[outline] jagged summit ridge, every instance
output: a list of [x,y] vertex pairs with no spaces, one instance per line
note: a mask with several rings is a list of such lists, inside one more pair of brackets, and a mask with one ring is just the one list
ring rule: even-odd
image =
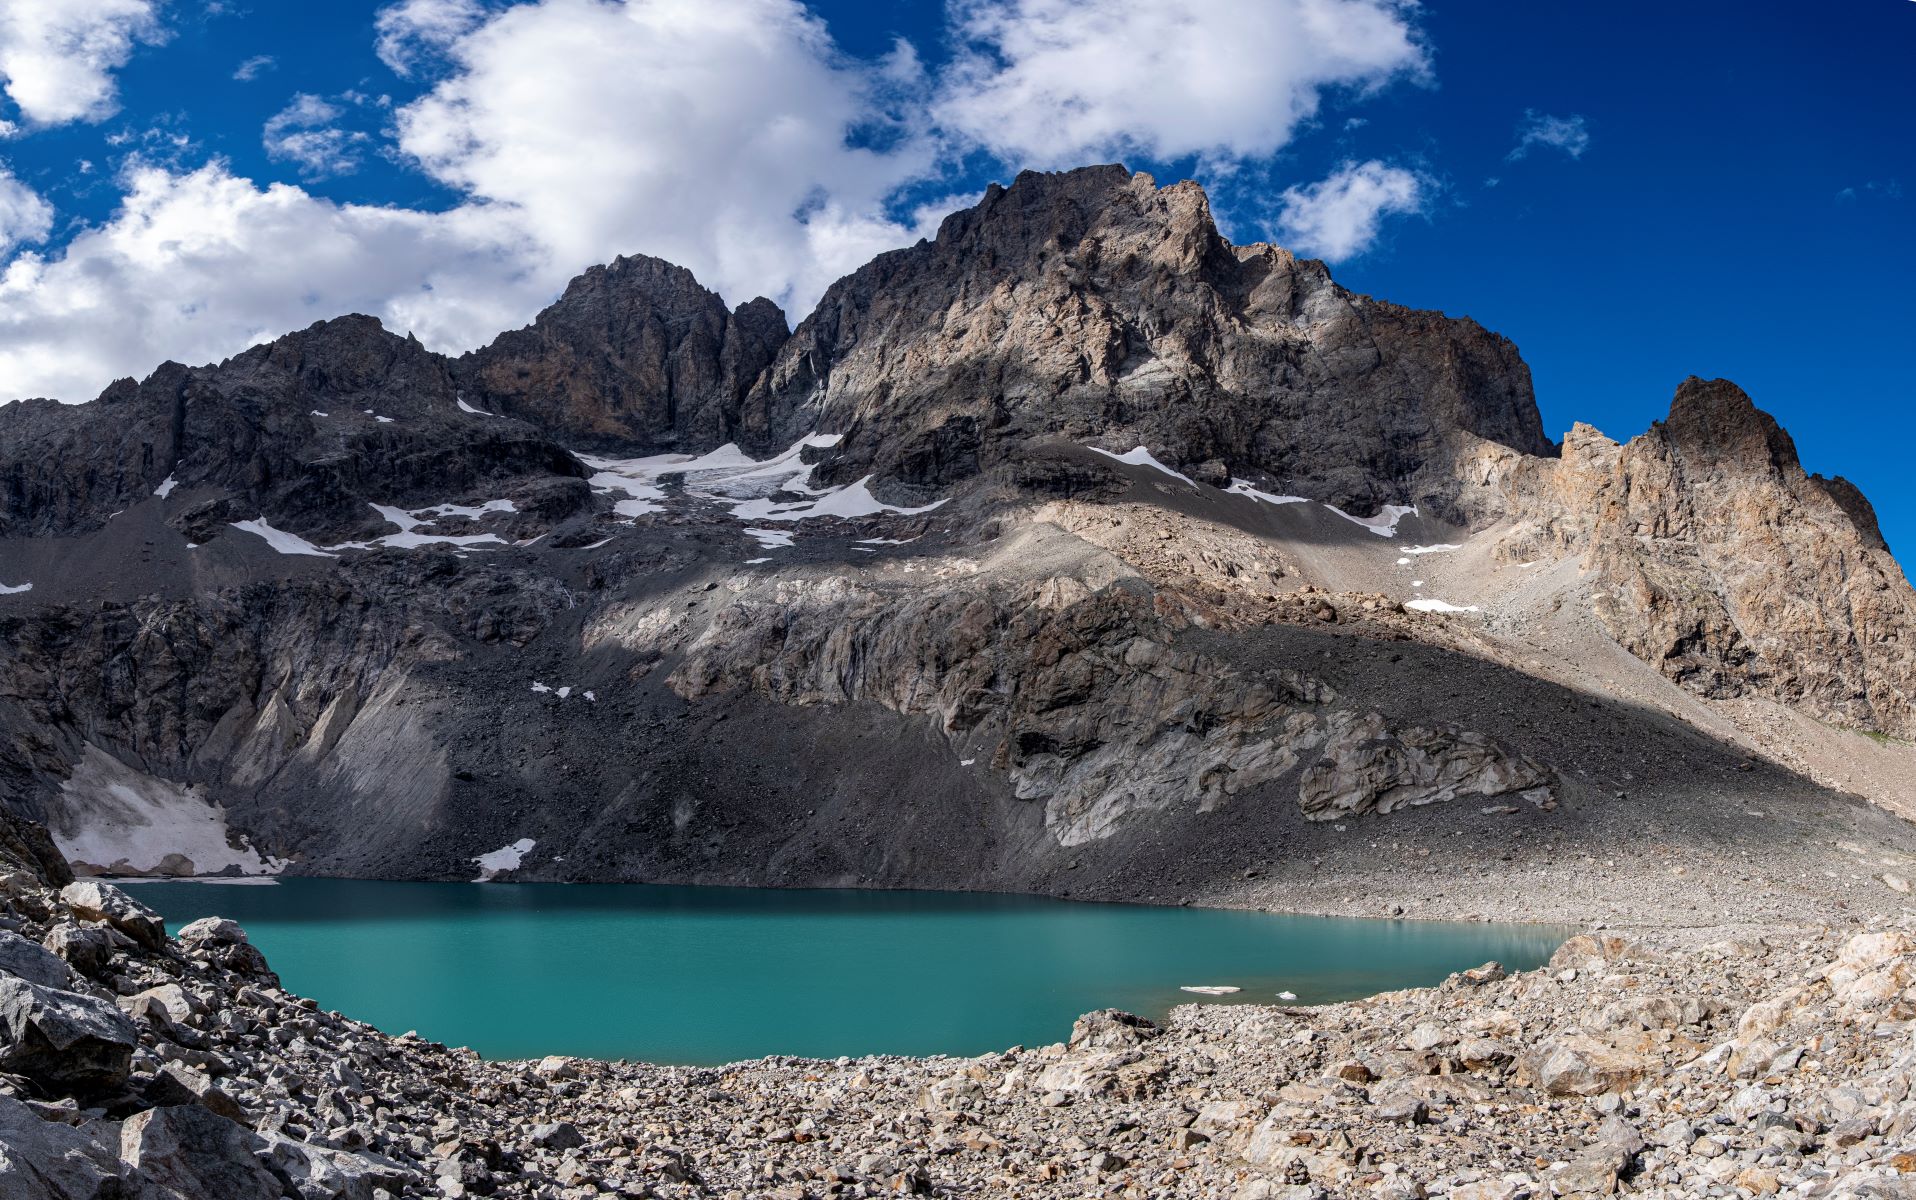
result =
[[1286,489],[1369,512],[1386,503],[1423,502],[1464,520],[1481,516],[1455,483],[1456,467],[1479,439],[1531,454],[1549,454],[1526,368],[1512,344],[1473,323],[1377,302],[1339,289],[1322,265],[1271,246],[1232,247],[1218,233],[1202,188],[1190,182],[1159,188],[1150,177],[1107,165],[1052,175],[1029,173],[944,222],[935,240],[881,256],[833,286],[777,356],[748,401],[748,429],[769,445],[812,427],[845,435],[845,445],[826,472],[834,480],[870,473],[922,488],[940,488],[991,468],[1032,438],[1099,439],[1117,450],[1145,443],[1193,477],[1223,484],[1233,475],[1267,479]]

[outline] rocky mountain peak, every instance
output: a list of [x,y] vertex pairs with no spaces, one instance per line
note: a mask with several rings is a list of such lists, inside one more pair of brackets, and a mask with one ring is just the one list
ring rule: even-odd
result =
[[1769,413],[1760,410],[1740,387],[1726,379],[1704,380],[1691,375],[1678,387],[1664,428],[1673,443],[1692,461],[1728,464],[1763,465],[1772,471],[1798,467],[1799,462],[1794,442]]
[[760,296],[729,312],[718,295],[700,285],[690,271],[656,258],[638,254],[584,272],[528,327],[499,336],[491,345],[463,356],[457,364],[460,381],[491,411],[525,419],[580,444],[623,449],[708,449],[735,438],[740,400],[789,334],[786,318],[776,304]]
[[1337,287],[1324,267],[1270,246],[1233,247],[1218,234],[1203,189],[1189,182],[1166,187],[1113,165],[1055,174],[1027,173],[944,222],[936,239],[881,256],[833,286],[785,346],[746,402],[745,432],[759,445],[786,444],[815,427],[845,436],[824,477],[844,483],[868,474],[907,489],[936,490],[1001,465],[1032,439],[1064,439],[1124,452],[1139,444],[1198,478],[1222,484],[1242,476],[1367,512],[1389,503],[1427,503],[1462,520],[1476,518],[1451,466],[1477,439],[1548,455],[1526,368],[1512,345],[1473,323],[1370,301]]

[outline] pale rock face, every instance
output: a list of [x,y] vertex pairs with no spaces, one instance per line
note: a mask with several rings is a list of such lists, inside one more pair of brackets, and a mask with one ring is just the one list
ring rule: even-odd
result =
[[[1916,730],[1916,596],[1881,538],[1872,509],[1851,483],[1804,473],[1790,438],[1733,383],[1692,378],[1679,387],[1668,420],[1622,446],[1581,424],[1566,438],[1561,461],[1525,463],[1512,490],[1514,507],[1544,545],[1577,552],[1594,577],[1598,618],[1619,644],[1689,690],[1709,697],[1766,696],[1836,723],[1892,732]],[[1519,540],[1514,553],[1529,553],[1537,542]]]

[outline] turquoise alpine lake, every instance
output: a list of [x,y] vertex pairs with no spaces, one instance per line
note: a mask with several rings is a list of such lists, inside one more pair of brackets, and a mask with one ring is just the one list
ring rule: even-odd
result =
[[[393,1034],[408,1030],[497,1059],[554,1054],[707,1065],[769,1055],[972,1054],[1063,1040],[1080,1013],[1113,1006],[1157,1018],[1179,1003],[1322,1003],[1442,981],[1448,974],[1495,959],[1516,970],[1536,967],[1572,931],[1554,926],[1340,919],[1204,909],[1096,904],[985,894],[606,885],[401,883],[287,878],[269,886],[143,881],[133,892],[166,916],[170,930],[209,914],[238,919],[290,990]],[[1237,987],[1235,994],[1211,999],[1180,990],[1192,986]]]

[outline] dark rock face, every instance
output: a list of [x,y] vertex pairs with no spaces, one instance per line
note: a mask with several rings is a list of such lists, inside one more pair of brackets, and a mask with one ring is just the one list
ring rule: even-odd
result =
[[734,439],[741,399],[789,335],[785,315],[773,302],[759,297],[728,313],[718,295],[700,286],[689,271],[655,258],[637,255],[587,270],[527,328],[503,334],[489,346],[461,357],[456,366],[460,379],[481,408],[530,422],[569,442],[590,447],[707,450]]
[[1112,165],[1053,175],[1025,173],[1008,189],[993,187],[978,206],[948,218],[935,241],[883,255],[834,286],[777,357],[747,403],[746,432],[758,446],[784,445],[813,427],[847,436],[825,477],[843,483],[869,473],[929,490],[945,488],[1018,453],[1035,438],[1058,436],[1122,451],[1140,443],[1187,473],[1267,479],[1285,489],[1368,512],[1385,503],[1420,502],[1462,519],[1456,466],[1477,438],[1530,454],[1549,455],[1526,368],[1512,344],[1473,323],[1354,296],[1332,282],[1324,266],[1268,245],[1233,247],[1218,235],[1201,188],[1189,182],[1165,188]]
[[367,520],[368,504],[440,499],[529,474],[579,477],[585,471],[566,451],[521,422],[467,413],[457,408],[457,389],[447,360],[382,329],[373,317],[353,316],[320,323],[212,366],[189,369],[169,362],[140,384],[122,379],[89,406],[65,406],[42,401],[0,407],[0,535],[47,535],[89,530],[171,481],[180,488],[217,487],[224,495],[212,524],[264,516],[276,525],[303,531],[350,531]]

